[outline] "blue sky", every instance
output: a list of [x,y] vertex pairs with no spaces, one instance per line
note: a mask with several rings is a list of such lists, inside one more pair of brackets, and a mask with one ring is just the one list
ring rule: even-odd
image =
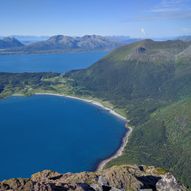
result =
[[191,34],[191,0],[0,0],[0,35],[50,35],[61,34],[79,36],[87,34],[110,35],[129,35],[133,37],[158,37],[182,35],[187,35]]

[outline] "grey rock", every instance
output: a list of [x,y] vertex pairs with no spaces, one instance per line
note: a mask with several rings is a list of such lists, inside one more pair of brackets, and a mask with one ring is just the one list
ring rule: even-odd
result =
[[47,170],[34,174],[33,174],[31,178],[25,179],[20,178],[18,179],[12,179],[0,182],[0,191],[152,191],[185,191],[184,187],[178,183],[173,175],[169,173],[159,175],[157,168],[145,166],[140,167],[136,166],[122,165],[124,166],[115,166],[111,168],[102,171],[92,172],[84,172],[75,174],[71,173],[61,174],[53,171]]
[[187,189],[185,188],[177,182],[176,178],[170,173],[168,173],[162,177],[157,183],[156,185],[157,191],[184,191]]

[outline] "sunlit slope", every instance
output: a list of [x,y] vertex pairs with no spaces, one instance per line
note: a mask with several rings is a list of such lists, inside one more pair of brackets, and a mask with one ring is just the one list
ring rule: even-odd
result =
[[174,172],[185,184],[190,185],[191,173],[191,168],[190,164],[191,160],[191,98],[186,99],[160,109],[152,113],[147,121],[141,125],[137,126],[134,130],[133,135],[130,140],[123,156],[112,162],[110,165],[115,164],[131,163],[144,164],[149,164],[166,167]]
[[156,42],[151,40],[145,40],[130,45],[119,48],[86,70],[75,71],[68,74],[77,93],[82,94],[88,94],[106,99],[112,102],[118,107],[125,109],[128,117],[131,121],[131,125],[135,127],[124,155],[111,163],[109,164],[133,163],[137,163],[163,166],[173,170],[184,183],[191,186],[190,180],[191,168],[191,101],[191,42],[175,41]]
[[[188,73],[187,69],[190,67],[191,63],[182,63],[182,60],[187,59],[188,53],[184,56],[183,54],[180,59],[178,56],[182,52],[189,47],[189,43],[178,41],[156,42],[150,40],[145,40],[134,44],[122,47],[113,52],[86,70],[82,70],[72,73],[70,77],[74,78],[77,82],[79,86],[87,87],[90,91],[94,91],[98,95],[103,95],[108,97],[112,99],[118,97],[118,96],[126,102],[128,98],[128,100],[137,98],[137,99],[149,97],[156,98],[162,96],[165,92],[160,90],[162,88],[166,89],[165,84],[169,81],[176,80],[182,72]],[[178,65],[184,65],[184,68],[182,68]],[[183,70],[186,68],[186,71]]]

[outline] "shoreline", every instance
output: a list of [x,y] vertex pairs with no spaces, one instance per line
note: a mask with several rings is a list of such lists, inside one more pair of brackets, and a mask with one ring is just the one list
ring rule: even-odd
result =
[[128,129],[125,135],[122,140],[121,146],[120,147],[114,154],[100,162],[97,167],[96,171],[100,171],[104,169],[105,165],[114,159],[115,159],[121,156],[122,155],[125,148],[128,142],[129,138],[129,137],[131,134],[133,130],[131,127],[127,126],[127,122],[125,126],[125,128],[127,128]]
[[57,96],[69,98],[74,99],[95,105],[107,111],[113,115],[125,121],[126,122],[125,127],[127,130],[123,138],[120,146],[115,153],[111,156],[103,160],[99,163],[98,164],[96,168],[96,171],[100,171],[104,169],[105,165],[112,160],[117,158],[122,155],[125,148],[128,142],[130,136],[133,130],[131,126],[130,128],[128,125],[128,120],[123,116],[118,113],[112,109],[103,105],[103,104],[97,101],[96,101],[89,99],[88,99],[72,96],[62,94],[54,93],[34,93],[34,95],[46,95]]
[[34,95],[48,95],[57,96],[69,98],[74,99],[88,103],[95,105],[103,109],[108,111],[110,113],[123,120],[128,121],[126,118],[110,108],[105,106],[101,103],[97,101],[89,99],[82,98],[73,96],[66,95],[62,94],[52,93],[34,93]]
[[48,95],[64,97],[68,98],[75,99],[98,106],[99,107],[106,110],[113,115],[121,119],[126,121],[125,127],[127,130],[127,131],[124,136],[122,140],[121,144],[119,148],[113,155],[103,160],[99,163],[98,164],[96,168],[96,171],[100,171],[104,169],[105,165],[112,160],[117,158],[122,155],[125,148],[129,140],[129,136],[130,136],[133,130],[131,126],[130,128],[128,125],[128,120],[123,116],[118,113],[110,108],[105,106],[97,101],[87,99],[83,98],[61,94],[53,93],[36,93],[33,95]]

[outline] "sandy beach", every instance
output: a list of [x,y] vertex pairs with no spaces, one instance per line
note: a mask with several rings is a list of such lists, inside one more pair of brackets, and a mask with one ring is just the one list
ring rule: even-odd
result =
[[127,145],[129,137],[130,136],[132,132],[132,128],[128,126],[128,120],[123,116],[118,113],[110,108],[106,107],[102,104],[99,102],[92,100],[81,98],[73,96],[63,95],[65,94],[48,93],[35,93],[35,95],[49,95],[56,96],[65,97],[73,99],[75,99],[89,103],[90,103],[108,111],[109,112],[113,115],[114,115],[119,118],[126,121],[126,125],[125,125],[128,130],[127,131],[125,135],[122,140],[122,143],[119,149],[110,157],[102,161],[98,164],[97,171],[103,170],[103,169],[107,163],[116,158],[122,155],[126,145]]
[[99,102],[92,100],[81,98],[73,96],[64,95],[64,94],[48,93],[35,93],[35,95],[50,95],[64,97],[75,99],[89,103],[93,104],[94,105],[98,106],[106,110],[112,114],[126,121],[127,119],[123,116],[119,114],[110,108],[106,107],[102,104]]

